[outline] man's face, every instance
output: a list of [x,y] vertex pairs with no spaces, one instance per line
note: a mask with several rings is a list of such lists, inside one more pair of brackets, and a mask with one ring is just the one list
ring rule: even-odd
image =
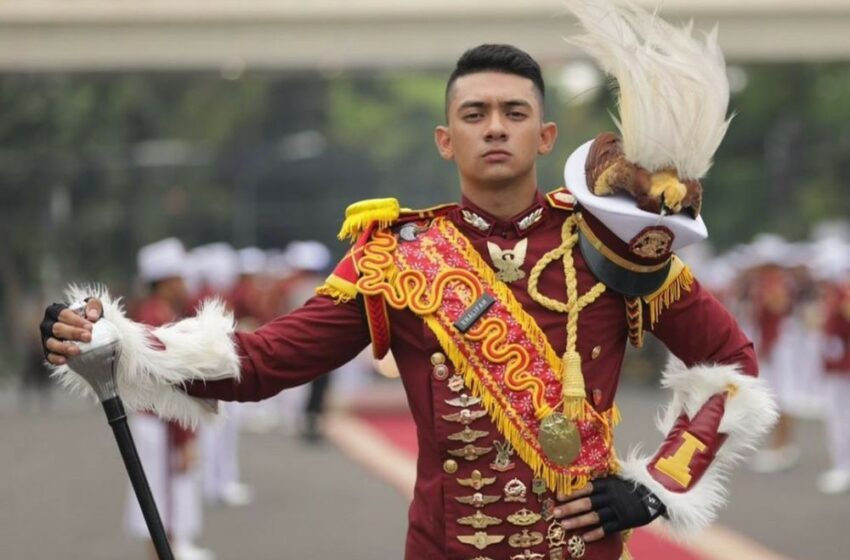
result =
[[480,186],[500,186],[534,173],[536,157],[550,152],[557,135],[555,123],[543,123],[540,96],[531,80],[516,75],[496,72],[479,72],[460,77],[454,82],[449,95],[447,111],[448,125],[437,127],[434,140],[442,157],[456,162],[460,175],[464,181]]

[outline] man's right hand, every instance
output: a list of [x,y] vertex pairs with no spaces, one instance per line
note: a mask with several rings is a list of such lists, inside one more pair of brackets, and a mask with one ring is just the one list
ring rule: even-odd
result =
[[82,311],[78,313],[64,304],[54,303],[46,308],[44,318],[40,326],[42,344],[44,353],[48,362],[54,365],[66,365],[68,357],[79,355],[80,350],[75,342],[90,342],[93,325],[103,314],[103,307],[101,301],[96,298],[88,298]]

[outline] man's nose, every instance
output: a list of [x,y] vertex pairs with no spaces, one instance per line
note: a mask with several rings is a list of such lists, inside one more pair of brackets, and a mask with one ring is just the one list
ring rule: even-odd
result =
[[505,124],[501,115],[496,112],[489,117],[487,124],[488,125],[485,134],[485,139],[488,141],[502,141],[507,139],[507,130],[504,124]]

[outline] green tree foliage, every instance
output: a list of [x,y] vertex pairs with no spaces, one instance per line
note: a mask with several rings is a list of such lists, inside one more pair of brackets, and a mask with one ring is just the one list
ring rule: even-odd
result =
[[[297,238],[321,239],[340,253],[345,247],[332,239],[347,204],[365,197],[396,196],[407,207],[428,206],[458,199],[455,167],[439,158],[433,143],[433,128],[444,121],[443,93],[447,72],[347,74],[331,79],[311,74],[249,73],[233,81],[209,73],[177,74],[0,75],[0,281],[4,316],[11,316],[28,294],[56,297],[58,288],[68,280],[101,280],[128,294],[139,246],[166,236],[177,235],[189,246],[215,241],[275,247]],[[715,245],[722,249],[766,230],[801,239],[818,220],[850,215],[850,68],[847,64],[755,65],[746,68],[747,86],[733,97],[734,122],[705,182],[705,215]],[[612,129],[613,96],[604,86],[573,99],[565,96],[551,75],[545,115],[559,124],[560,134],[554,153],[539,162],[541,188],[554,188],[563,183],[562,168],[568,153],[600,131]],[[7,325],[0,340],[17,341]]]

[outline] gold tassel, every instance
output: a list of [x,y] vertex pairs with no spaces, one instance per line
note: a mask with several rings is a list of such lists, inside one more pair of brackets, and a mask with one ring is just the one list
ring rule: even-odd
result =
[[657,323],[664,310],[665,310],[681,299],[683,291],[690,292],[694,281],[694,278],[690,270],[687,266],[683,266],[681,270],[674,280],[669,282],[658,292],[651,297],[648,302],[650,310],[650,322],[652,328]]
[[371,199],[358,202],[347,207],[345,214],[345,219],[338,235],[339,240],[348,238],[354,242],[370,223],[377,222],[379,227],[385,228],[400,217],[400,206],[398,200],[394,198],[385,198],[383,199]]
[[566,352],[562,358],[563,367],[562,392],[564,403],[564,413],[567,418],[574,420],[583,420],[585,416],[585,411],[586,391],[581,368],[581,358],[577,351]]

